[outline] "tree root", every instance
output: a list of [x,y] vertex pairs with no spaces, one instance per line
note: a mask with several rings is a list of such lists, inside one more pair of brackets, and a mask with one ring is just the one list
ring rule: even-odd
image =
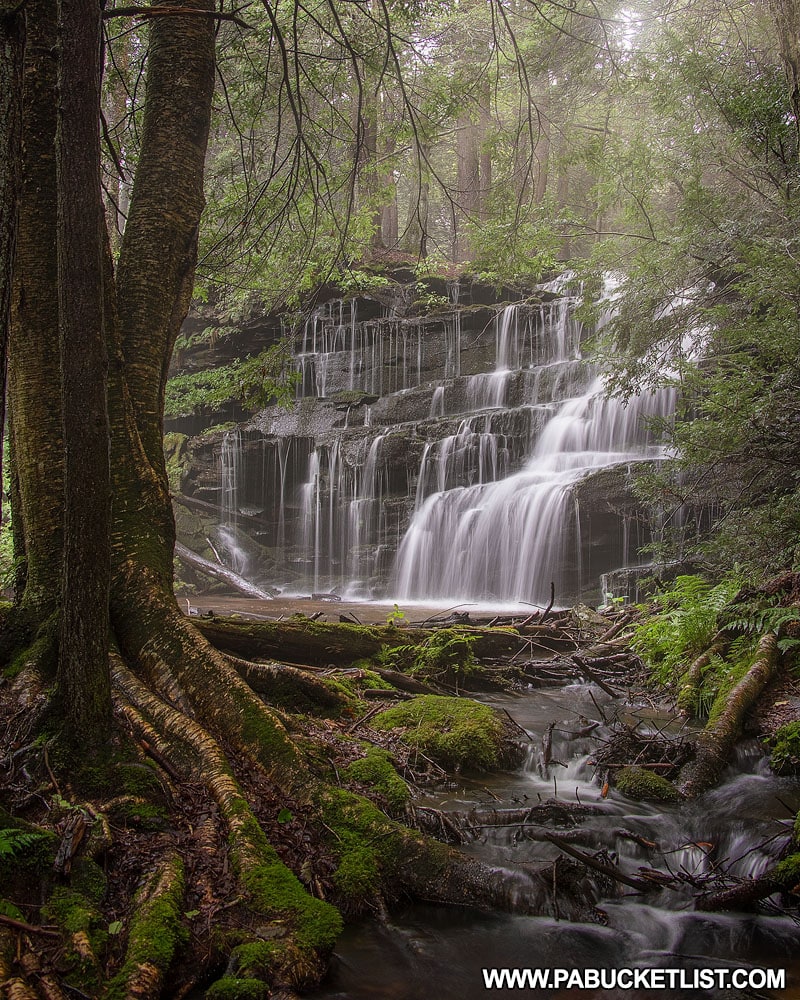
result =
[[312,710],[334,712],[346,705],[346,699],[340,694],[321,680],[298,668],[277,662],[256,663],[229,655],[225,657],[252,690],[268,699],[273,704],[291,708],[295,711]]
[[757,658],[744,676],[728,695],[724,708],[716,718],[697,739],[695,757],[682,769],[679,787],[680,793],[687,797],[695,797],[715,784],[728,761],[735,745],[742,733],[744,718],[775,674],[777,667],[777,636],[773,633],[766,633],[759,642]]
[[184,935],[181,925],[184,886],[183,865],[177,854],[171,853],[162,859],[136,894],[128,939],[126,957],[122,968],[110,983],[105,994],[106,1000],[155,1000],[160,996],[165,974]]
[[117,656],[112,659],[112,672],[118,707],[141,737],[152,743],[160,753],[175,759],[186,775],[201,774],[228,827],[230,855],[240,887],[252,911],[276,922],[282,934],[292,934],[281,942],[280,956],[276,956],[276,972],[290,975],[296,986],[306,985],[318,978],[322,971],[318,954],[332,947],[342,925],[338,912],[330,905],[309,895],[294,874],[282,863],[264,835],[230,768],[226,756],[215,740],[196,723],[165,704],[134,677]]

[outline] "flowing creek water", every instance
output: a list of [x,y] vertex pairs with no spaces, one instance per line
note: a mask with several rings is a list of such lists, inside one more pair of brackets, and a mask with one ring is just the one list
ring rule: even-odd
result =
[[[466,779],[439,791],[426,793],[419,803],[449,812],[524,807],[557,797],[560,802],[592,809],[574,825],[485,827],[463,849],[493,867],[512,898],[529,899],[532,890],[524,866],[556,857],[560,850],[544,836],[555,832],[586,853],[606,848],[617,860],[621,871],[635,875],[639,867],[698,875],[719,864],[738,877],[757,876],[774,863],[787,843],[795,811],[800,807],[800,787],[796,781],[773,776],[757,742],[742,743],[736,760],[718,787],[689,804],[667,805],[634,801],[612,789],[604,799],[590,760],[601,741],[610,737],[615,716],[645,732],[681,725],[650,707],[625,704],[583,684],[483,699],[510,714],[531,735],[527,760],[518,770]],[[556,918],[551,897],[536,900],[537,910],[548,915],[480,914],[462,909],[415,905],[394,912],[384,921],[370,920],[349,928],[341,938],[327,986],[312,995],[317,1000],[416,1000],[433,994],[445,1000],[476,1000],[490,995],[559,996],[571,991],[524,989],[485,989],[482,968],[608,968],[651,967],[681,969],[751,967],[787,970],[788,987],[776,993],[750,990],[642,991],[581,990],[580,997],[796,997],[800,996],[800,966],[794,958],[800,943],[800,924],[775,907],[758,914],[697,912],[693,907],[694,889],[663,890],[643,896],[621,885],[622,895],[599,900],[602,923],[572,922]],[[540,766],[541,739],[552,722],[552,762],[543,776]],[[601,724],[588,736],[578,735],[592,720]],[[657,844],[656,848],[641,847],[629,834]]]

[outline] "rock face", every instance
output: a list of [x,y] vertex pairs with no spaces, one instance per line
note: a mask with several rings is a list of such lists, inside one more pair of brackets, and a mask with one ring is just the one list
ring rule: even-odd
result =
[[436,311],[418,315],[411,286],[398,286],[377,299],[330,300],[319,306],[294,333],[295,363],[301,379],[292,409],[268,408],[230,431],[193,438],[189,445],[191,466],[181,489],[216,508],[219,520],[210,529],[216,555],[242,576],[295,593],[330,591],[360,597],[547,602],[554,582],[558,603],[598,598],[601,574],[638,562],[637,549],[651,537],[627,487],[635,465],[662,457],[647,418],[669,418],[675,403],[668,393],[650,394],[623,405],[603,397],[603,385],[580,351],[586,331],[575,316],[581,292],[562,277],[514,303],[491,303],[485,287],[449,285],[447,303],[437,294]]

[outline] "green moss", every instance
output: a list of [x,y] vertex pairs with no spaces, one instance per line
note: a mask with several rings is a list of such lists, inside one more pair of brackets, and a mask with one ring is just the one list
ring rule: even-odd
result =
[[329,845],[338,857],[339,865],[333,877],[334,884],[349,906],[357,909],[381,890],[384,881],[392,877],[404,857],[407,833],[390,820],[371,802],[346,790],[328,788],[317,799],[324,824],[332,832],[334,839]]
[[777,864],[773,872],[774,878],[783,886],[787,888],[792,888],[800,883],[800,853],[793,853]]
[[748,671],[753,661],[754,649],[750,655],[739,659],[732,663],[724,661],[724,667],[719,673],[718,685],[716,693],[708,713],[707,728],[711,728],[725,708],[731,692]]
[[11,660],[3,672],[6,677],[11,679],[19,675],[21,671],[30,665],[37,669],[46,677],[55,677],[57,662],[57,645],[54,636],[47,632],[38,635],[32,643],[19,651]]
[[105,895],[107,888],[107,878],[102,868],[93,861],[87,858],[83,858],[76,863],[70,877],[71,888],[93,904],[98,907]]
[[177,432],[169,432],[163,435],[163,445],[167,472],[170,488],[173,492],[180,493],[183,479],[188,471],[190,464],[187,448],[188,436]]
[[255,748],[267,768],[278,767],[290,767],[297,762],[296,750],[284,730],[270,720],[251,699],[242,697],[240,701],[242,720],[242,740]]
[[370,787],[383,796],[392,810],[401,811],[410,799],[410,794],[407,784],[397,773],[387,752],[375,747],[369,747],[365,757],[350,764],[344,771],[345,777]]
[[800,719],[780,727],[775,734],[770,759],[771,766],[776,773],[784,775],[795,774],[800,770]]
[[70,887],[60,886],[55,888],[44,909],[47,919],[59,925],[62,929],[71,934],[81,931],[89,933],[97,928],[100,923],[100,916],[94,904],[81,893]]
[[275,942],[269,941],[249,941],[235,947],[231,953],[231,966],[242,978],[267,978],[276,958],[281,953],[281,946]]
[[379,714],[373,721],[373,726],[384,729],[404,728],[404,740],[446,768],[453,769],[486,769],[498,766],[503,746],[503,726],[492,708],[467,699],[422,695]]
[[661,801],[676,801],[679,797],[679,793],[671,782],[659,775],[645,768],[632,766],[624,768],[617,772],[615,779],[615,783],[618,790],[631,798]]
[[[283,864],[251,814],[245,817],[239,835],[244,837],[262,858],[261,864],[244,866],[233,843],[233,861],[241,873],[242,882],[251,897],[251,905],[269,917],[278,916],[287,917],[291,920],[294,939],[301,948],[326,950],[331,949],[343,926],[340,914],[334,907],[320,899],[310,896],[293,872]],[[242,811],[249,808],[243,802]]]
[[243,884],[252,897],[253,904],[267,915],[288,915],[292,921],[294,938],[301,948],[327,950],[332,948],[343,926],[339,912],[330,904],[309,895],[297,878],[279,859],[271,847],[266,854],[273,854],[263,864],[255,866],[242,876]]
[[269,996],[269,990],[266,984],[256,979],[238,978],[226,976],[213,984],[205,993],[206,1000],[266,1000]]
[[176,952],[188,939],[188,932],[182,925],[182,905],[185,885],[182,862],[176,860],[170,884],[154,896],[149,895],[153,888],[151,884],[144,887],[135,901],[128,937],[125,964],[108,985],[104,1000],[123,1000],[127,995],[128,982],[140,964],[148,963],[163,971],[168,968]]

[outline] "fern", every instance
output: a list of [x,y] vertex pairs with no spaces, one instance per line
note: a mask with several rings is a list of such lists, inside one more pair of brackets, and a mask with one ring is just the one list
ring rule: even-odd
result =
[[668,589],[656,597],[655,602],[661,609],[652,617],[637,627],[632,644],[649,665],[658,681],[668,683],[696,657],[707,649],[718,629],[718,616],[741,588],[741,580],[734,576],[714,586],[698,576],[683,575],[678,577]]
[[0,858],[13,858],[22,853],[42,839],[44,835],[36,832],[26,832],[13,828],[1,828],[0,833]]

